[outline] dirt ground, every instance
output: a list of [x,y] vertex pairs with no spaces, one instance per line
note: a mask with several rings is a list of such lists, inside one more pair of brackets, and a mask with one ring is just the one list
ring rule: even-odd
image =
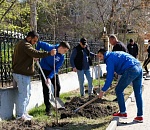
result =
[[[72,124],[66,119],[71,118],[79,117],[84,117],[90,119],[94,119],[104,117],[106,117],[113,114],[113,113],[118,111],[117,103],[112,101],[113,100],[99,99],[98,99],[81,109],[76,112],[74,111],[81,106],[94,98],[95,98],[96,94],[89,98],[88,96],[82,97],[66,97],[67,101],[65,104],[65,109],[58,110],[59,117],[59,121],[58,123],[51,121],[52,122],[39,121],[35,120],[29,121],[24,122],[19,120],[12,120],[8,121],[0,122],[0,130],[57,130],[69,130],[67,126],[68,124]],[[115,95],[114,91],[112,91],[108,94]],[[88,92],[86,91],[85,91],[86,93]],[[50,121],[52,119],[51,117]],[[96,87],[95,89],[97,89]],[[79,91],[78,89],[77,91]],[[96,90],[95,91],[96,93]]]
[[[98,99],[93,102],[90,104],[86,106],[82,109],[81,109],[76,112],[74,111],[78,108],[84,104],[89,101],[89,98],[83,98],[75,97],[73,98],[72,98],[70,102],[66,102],[65,105],[65,110],[61,110],[60,112],[61,112],[60,120],[61,119],[69,117],[73,117],[82,116],[87,118],[94,119],[98,117],[102,117],[110,115],[114,113],[115,112],[116,112],[117,107],[112,105],[110,101],[109,103],[107,100],[102,99]],[[90,100],[94,98],[96,96],[92,96],[92,98]]]
[[[97,119],[95,118],[107,116],[113,114],[117,109],[116,105],[110,101],[105,100],[103,99],[99,99],[95,100],[95,101],[76,112],[73,110],[77,110],[76,109],[84,104],[95,97],[96,96],[92,96],[89,100],[88,96],[87,98],[74,97],[70,99],[70,101],[65,103],[65,109],[59,110],[60,117],[60,121],[62,119],[73,117],[78,117],[80,116],[92,119]],[[56,123],[54,122],[50,123],[52,124],[47,124],[46,122],[42,122],[34,121],[36,120],[26,122],[14,120],[12,120],[5,122],[1,122],[0,126],[0,130],[53,130],[55,129],[51,129],[56,127]],[[67,123],[68,122],[59,122],[59,124],[57,124],[57,128],[59,125],[59,128],[64,128]]]

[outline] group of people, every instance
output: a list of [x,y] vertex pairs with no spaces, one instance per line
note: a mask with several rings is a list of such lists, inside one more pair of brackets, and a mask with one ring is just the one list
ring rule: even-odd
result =
[[[108,52],[108,51],[104,49],[100,49],[97,54],[92,53],[89,49],[86,38],[81,38],[80,42],[77,46],[73,48],[70,58],[70,62],[74,72],[77,72],[79,82],[80,90],[80,94],[82,97],[85,95],[84,90],[84,74],[88,81],[88,94],[90,97],[93,93],[92,76],[90,71],[90,67],[92,63],[91,57],[97,56],[100,60],[104,60],[104,63],[106,63],[107,69],[107,74],[106,81],[99,94],[99,98],[102,98],[103,94],[107,91],[110,86],[114,76],[114,73],[117,73],[118,75],[122,75],[115,89],[118,102],[120,110],[120,112],[112,115],[114,116],[127,117],[126,109],[125,104],[123,93],[124,89],[132,82],[133,84],[133,88],[135,95],[137,106],[137,116],[134,120],[139,122],[143,122],[143,112],[142,89],[142,68],[139,61],[136,59],[138,52],[134,53],[134,57],[132,56],[133,52],[132,44],[126,48],[124,44],[118,40],[115,35],[110,35],[109,40],[110,44],[112,44],[113,48],[112,52]],[[24,40],[19,41],[16,45],[14,50],[13,63],[13,77],[17,84],[18,88],[18,101],[16,105],[16,113],[17,119],[31,120],[33,117],[27,113],[26,108],[29,102],[31,93],[31,89],[30,78],[34,73],[34,58],[42,58],[40,64],[46,77],[46,82],[42,74],[41,75],[43,90],[44,103],[46,107],[45,111],[47,115],[51,115],[51,106],[49,100],[49,89],[46,84],[53,84],[54,90],[56,87],[56,92],[55,97],[59,97],[60,93],[60,88],[61,88],[59,79],[58,72],[60,68],[63,64],[65,55],[63,54],[67,53],[70,48],[69,42],[60,42],[59,44],[53,45],[47,43],[42,41],[38,41],[39,36],[35,31],[30,31]],[[37,42],[36,50],[33,47],[33,45]],[[127,49],[131,51],[131,55],[127,53]]]
[[[47,115],[50,115],[50,108],[51,106],[49,100],[49,89],[47,86],[47,84],[55,86],[55,79],[56,81],[56,85],[57,91],[55,97],[59,97],[60,88],[60,84],[58,76],[58,71],[62,65],[64,61],[64,54],[67,53],[70,48],[70,45],[66,42],[61,42],[60,44],[52,45],[49,44],[45,42],[38,41],[39,35],[34,31],[30,31],[32,32],[29,32],[26,38],[18,42],[15,47],[13,57],[13,63],[12,67],[13,71],[13,77],[15,82],[16,82],[18,89],[18,99],[16,105],[16,115],[17,119],[30,120],[34,117],[28,114],[26,109],[30,99],[31,93],[31,86],[30,82],[31,80],[31,76],[34,75],[34,57],[37,61],[37,58],[42,58],[40,64],[43,71],[46,77],[46,82],[42,74],[41,75],[43,89],[43,93],[44,101],[46,108],[45,110]],[[38,42],[38,43],[35,50],[33,47],[33,45]],[[54,62],[55,64],[55,73],[54,70]]]

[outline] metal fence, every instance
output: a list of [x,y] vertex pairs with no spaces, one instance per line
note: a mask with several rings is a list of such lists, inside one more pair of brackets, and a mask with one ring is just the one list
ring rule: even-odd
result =
[[[12,55],[14,50],[14,46],[17,42],[25,37],[22,33],[17,32],[13,31],[6,31],[0,30],[0,87],[10,87],[12,84]],[[63,36],[58,38],[57,36],[55,39],[55,43],[59,43],[61,41],[68,41],[70,44],[71,48],[68,52],[65,57],[65,59],[64,63],[59,72],[60,73],[66,73],[72,70],[69,59],[70,59],[70,55],[72,50],[79,42],[80,38],[72,38],[68,36],[66,34]],[[95,53],[97,53],[98,50],[102,45],[103,47],[103,43],[99,41],[94,40],[88,40],[88,43],[91,51]],[[54,44],[54,40],[52,35],[50,34],[40,34],[40,40],[43,41],[53,44]],[[35,70],[36,70],[35,74],[32,78],[32,80],[39,80],[40,78],[39,70],[35,64]]]

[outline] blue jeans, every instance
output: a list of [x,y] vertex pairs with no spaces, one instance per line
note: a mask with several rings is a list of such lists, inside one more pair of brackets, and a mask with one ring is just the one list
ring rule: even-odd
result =
[[19,74],[13,73],[13,77],[17,84],[18,90],[17,98],[16,107],[16,114],[19,118],[20,117],[24,114],[27,113],[27,109],[26,111],[27,106],[29,103],[30,98],[31,94],[31,87],[30,80],[31,82],[30,76],[27,76]]
[[125,103],[124,98],[123,92],[126,87],[132,82],[133,84],[133,88],[136,101],[137,109],[137,116],[142,116],[143,114],[143,109],[142,92],[142,79],[143,75],[142,68],[140,65],[136,65],[126,70],[121,77],[116,87],[115,92],[116,90],[116,95],[117,97],[120,110],[120,113],[125,113],[126,111]]
[[77,73],[80,87],[80,92],[81,96],[84,96],[85,92],[84,91],[84,73],[86,77],[88,82],[88,93],[90,96],[93,92],[93,88],[92,81],[93,79],[91,75],[90,69],[86,70],[77,70]]

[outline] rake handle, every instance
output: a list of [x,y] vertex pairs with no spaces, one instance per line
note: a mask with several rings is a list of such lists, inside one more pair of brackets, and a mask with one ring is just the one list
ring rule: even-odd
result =
[[[46,81],[46,77],[39,63],[39,61],[35,62],[37,63],[37,65],[39,68],[45,81]],[[50,92],[54,98],[54,96],[52,92],[52,88],[51,90],[50,84],[46,84],[47,86],[50,90]]]
[[[73,111],[76,112],[83,108],[87,105],[93,102],[99,98],[99,96],[96,96],[96,97],[89,101],[84,104],[75,110]],[[109,92],[116,87],[111,87],[105,94]]]
[[39,68],[42,74],[45,81],[46,81],[46,77],[39,63],[39,61],[35,62],[37,63],[37,65]]
[[83,105],[76,109],[74,112],[76,112],[83,108],[87,105],[93,102],[100,97],[97,96],[91,100],[87,102]]

